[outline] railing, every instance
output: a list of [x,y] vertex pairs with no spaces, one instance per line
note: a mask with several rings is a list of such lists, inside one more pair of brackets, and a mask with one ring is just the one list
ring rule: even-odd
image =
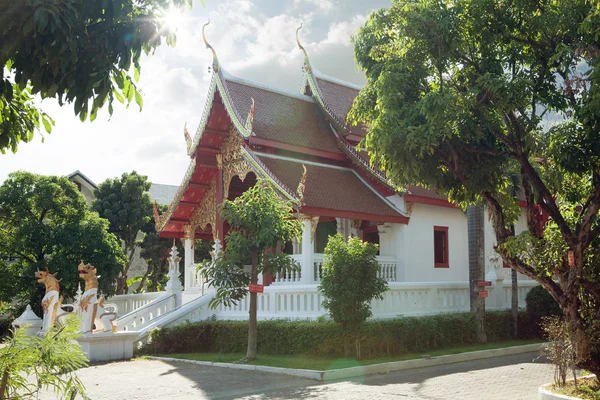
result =
[[[301,283],[301,270],[294,271],[285,273],[277,273],[274,278],[274,282],[279,283]],[[302,254],[295,254],[291,256],[294,261],[300,265],[302,264]]]
[[196,322],[208,318],[215,313],[213,310],[209,309],[208,304],[213,295],[214,294],[208,294],[203,296],[199,297],[172,310],[168,313],[161,316],[141,326],[138,327],[138,336],[134,343],[137,343],[138,346],[148,342],[149,333],[153,329],[159,327],[172,327],[183,323]]
[[[525,299],[529,291],[534,287],[538,285],[536,281],[529,279],[518,279],[518,303],[519,307],[526,307]],[[511,305],[512,299],[512,285],[509,279],[507,282],[506,279],[502,285],[504,290],[504,303],[508,309]]]
[[164,297],[155,300],[117,319],[116,323],[119,331],[138,331],[150,324],[156,319],[163,315],[168,313],[174,309],[176,305],[176,295],[165,295],[163,291]]
[[124,315],[138,309],[164,295],[166,292],[150,292],[148,293],[131,294],[121,295],[117,295],[107,299],[107,303],[111,303],[111,305],[116,305],[116,311],[117,315]]
[[[398,261],[395,257],[385,256],[377,256],[377,260],[380,266],[378,277],[382,278],[389,282],[396,282],[396,277],[397,265]],[[313,259],[313,283],[319,283],[322,277],[323,254],[314,254]]]
[[[372,305],[373,318],[390,318],[405,315],[425,315],[446,312],[469,311],[469,286],[467,282],[434,283],[430,282],[418,283],[410,283],[390,282],[389,290],[384,293],[383,300],[373,300]],[[258,295],[257,311],[259,319],[285,318],[298,319],[314,319],[328,313],[322,306],[323,298],[314,284],[312,285],[274,285],[265,287],[264,293]],[[249,296],[246,297],[236,305],[227,307],[220,304],[215,311],[218,319],[247,319],[250,303]]]

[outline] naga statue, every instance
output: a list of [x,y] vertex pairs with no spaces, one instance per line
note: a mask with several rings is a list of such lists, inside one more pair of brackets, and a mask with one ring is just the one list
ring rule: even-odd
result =
[[[79,277],[83,279],[85,283],[85,289],[78,303],[77,313],[82,316],[82,324],[80,330],[82,333],[95,332],[117,332],[117,327],[113,322],[118,318],[115,312],[107,312],[104,308],[104,297],[97,299],[98,283],[99,276],[96,276],[96,268],[90,264],[84,264],[82,260],[78,267]],[[94,330],[94,324],[97,329]]]
[[56,273],[52,274],[51,275],[47,267],[45,271],[37,271],[35,274],[35,278],[38,283],[45,285],[46,291],[42,300],[43,320],[42,331],[44,332],[48,331],[52,326],[53,328],[56,319],[58,310],[60,310],[63,299],[59,294],[60,292],[60,281],[56,277]]

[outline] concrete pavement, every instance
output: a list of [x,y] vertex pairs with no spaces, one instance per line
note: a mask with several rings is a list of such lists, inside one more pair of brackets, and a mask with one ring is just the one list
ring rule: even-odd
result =
[[[373,375],[332,382],[322,382],[266,373],[200,366],[178,362],[167,362],[151,360],[139,360],[98,365],[81,370],[79,374],[87,389],[89,398],[93,400],[147,400],[170,399],[176,400],[221,399],[295,399],[299,398],[324,399],[390,399],[394,398],[435,400],[440,399],[473,399],[532,400],[537,399],[537,387],[552,380],[552,366],[539,359],[537,353],[520,354],[396,372],[380,375]],[[46,394],[40,398],[44,400],[54,399],[54,395]]]

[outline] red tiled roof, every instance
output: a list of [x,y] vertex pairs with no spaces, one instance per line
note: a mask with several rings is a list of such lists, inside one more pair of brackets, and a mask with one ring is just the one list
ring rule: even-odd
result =
[[298,94],[287,94],[265,88],[255,86],[232,77],[225,78],[229,98],[239,114],[240,122],[245,123],[251,104],[251,97],[255,102],[255,114],[253,124],[253,132],[260,138],[272,140],[292,145],[334,153],[341,153],[335,138],[331,135],[329,126],[322,113],[318,104],[309,97]]
[[[332,209],[350,212],[399,217],[403,215],[389,205],[361,180],[352,170],[311,164],[305,164],[307,171],[304,196],[304,206],[308,207]],[[289,188],[296,188],[301,178],[302,172],[302,161],[293,161],[274,158],[254,153],[267,167],[276,176]]]
[[[315,77],[318,86],[324,101],[336,117],[340,121],[345,123],[347,115],[352,106],[353,102],[359,91],[357,89],[324,79],[320,77]],[[363,137],[367,134],[365,125],[360,124],[357,126],[352,126],[348,125],[351,133]]]

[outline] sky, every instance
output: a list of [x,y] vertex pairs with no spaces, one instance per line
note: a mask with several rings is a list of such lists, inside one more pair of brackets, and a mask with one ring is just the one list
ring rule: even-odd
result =
[[177,43],[174,49],[163,44],[153,55],[143,57],[141,61],[141,77],[138,85],[143,94],[144,105],[142,111],[133,103],[127,108],[115,101],[113,116],[102,110],[94,122],[80,122],[71,105],[60,106],[52,99],[41,101],[40,107],[54,119],[56,124],[51,134],[38,133],[32,142],[20,144],[17,153],[0,154],[0,182],[4,181],[10,172],[22,170],[49,175],[66,175],[78,169],[97,184],[133,170],[148,176],[149,182],[179,185],[189,164],[183,132],[184,123],[194,133],[201,119],[210,80],[209,68],[213,57],[202,41],[202,25],[210,18],[210,24],[205,30],[208,41],[216,50],[221,68],[238,77],[298,93],[301,85],[303,57],[295,42],[295,29],[303,23],[300,38],[310,57],[311,65],[326,74],[360,85],[364,84],[364,77],[355,65],[351,37],[365,22],[370,11],[390,6],[390,0],[205,0],[205,7],[195,0],[193,10],[183,14],[177,25]]

